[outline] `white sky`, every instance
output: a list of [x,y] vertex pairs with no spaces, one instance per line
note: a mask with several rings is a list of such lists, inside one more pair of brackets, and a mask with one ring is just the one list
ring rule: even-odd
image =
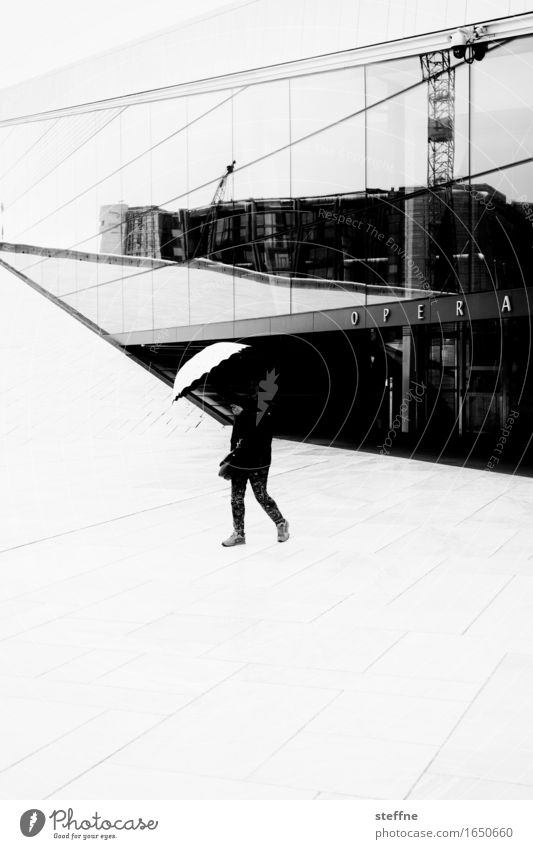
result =
[[0,30],[0,89],[50,70],[160,30],[217,8],[229,5],[229,0],[140,0],[4,0]]

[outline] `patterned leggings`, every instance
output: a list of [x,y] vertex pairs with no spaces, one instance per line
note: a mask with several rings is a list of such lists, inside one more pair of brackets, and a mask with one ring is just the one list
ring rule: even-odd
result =
[[276,503],[268,493],[267,488],[268,467],[239,474],[232,476],[231,504],[232,510],[234,529],[237,533],[244,535],[244,517],[245,513],[244,498],[248,479],[256,499],[265,511],[276,524],[284,520],[282,515],[278,508]]

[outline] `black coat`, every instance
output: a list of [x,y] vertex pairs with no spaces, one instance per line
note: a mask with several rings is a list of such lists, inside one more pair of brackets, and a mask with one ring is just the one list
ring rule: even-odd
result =
[[272,414],[268,410],[262,414],[259,420],[256,405],[245,407],[242,412],[235,417],[231,439],[231,449],[236,451],[232,465],[235,470],[245,472],[253,470],[268,468],[271,462],[271,447],[273,435]]

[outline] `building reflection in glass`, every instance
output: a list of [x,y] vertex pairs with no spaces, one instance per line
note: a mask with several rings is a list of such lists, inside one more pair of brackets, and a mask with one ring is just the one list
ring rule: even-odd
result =
[[[441,292],[492,290],[516,286],[531,272],[533,243],[530,220],[531,206],[526,202],[507,202],[505,195],[487,183],[456,184],[450,189],[429,193],[427,189],[365,192],[333,196],[230,201],[213,206],[169,211],[154,207],[130,207],[122,203],[101,209],[101,248],[102,253],[147,256],[185,262],[202,258],[237,269],[307,281],[319,285],[325,281]],[[442,207],[438,227],[431,234],[427,225],[429,205],[436,202]]]

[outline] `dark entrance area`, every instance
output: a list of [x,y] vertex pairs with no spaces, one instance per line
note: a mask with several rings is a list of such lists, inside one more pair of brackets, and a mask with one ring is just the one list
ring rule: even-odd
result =
[[[402,338],[401,328],[364,331],[340,331],[309,334],[291,334],[238,339],[253,346],[260,369],[256,375],[263,380],[274,372],[277,389],[274,401],[277,435],[312,442],[349,445],[353,447],[376,446],[387,431],[401,403]],[[130,346],[127,350],[168,384],[172,384],[177,368],[210,342],[184,343],[158,345]]]
[[[528,317],[503,320],[495,319],[415,327],[395,327],[300,334],[269,335],[239,339],[253,347],[258,365],[256,378],[276,383],[273,401],[277,434],[288,439],[375,451],[383,450],[385,442],[389,447],[388,454],[484,467],[492,461],[493,469],[526,471],[532,467],[531,439],[533,415],[533,380],[530,364],[531,331]],[[129,347],[129,352],[170,385],[181,364],[211,342],[207,341]],[[231,421],[224,411],[223,399],[208,399],[209,391],[203,399],[222,423]],[[414,398],[413,385],[424,388]]]

